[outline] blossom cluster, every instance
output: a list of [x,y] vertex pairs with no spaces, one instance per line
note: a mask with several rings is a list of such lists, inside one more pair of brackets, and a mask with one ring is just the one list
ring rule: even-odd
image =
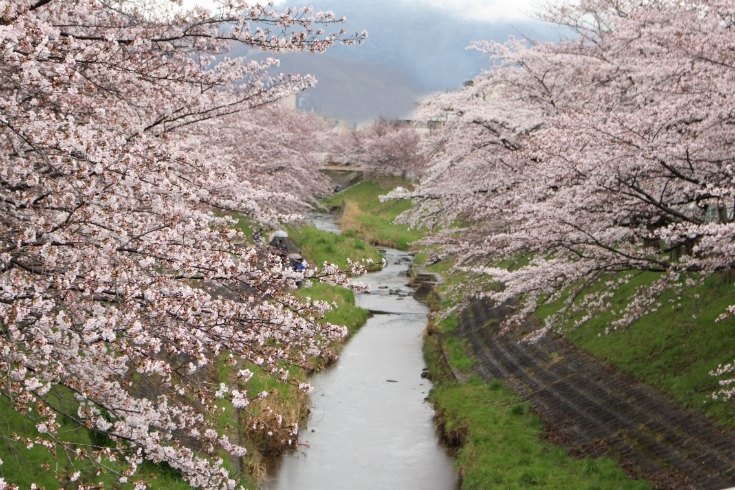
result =
[[[70,480],[81,478],[72,461],[85,460],[143,489],[145,482],[135,471],[145,461],[164,462],[181,473],[193,487],[234,488],[237,484],[222,465],[221,453],[239,457],[246,451],[230,440],[231,430],[218,424],[226,402],[246,411],[251,400],[265,398],[247,389],[251,372],[243,368],[232,386],[217,377],[217,365],[251,366],[298,386],[302,382],[288,377],[288,365],[305,365],[310,356],[329,355],[326,344],[345,335],[344,328],[316,321],[327,307],[297,300],[289,292],[300,278],[276,257],[250,246],[229,216],[234,212],[264,223],[301,207],[323,183],[315,176],[314,139],[320,128],[315,121],[267,104],[315,83],[310,77],[268,74],[276,59],[259,63],[224,57],[230,42],[270,51],[301,50],[322,51],[337,42],[360,43],[364,35],[325,34],[323,29],[341,21],[331,13],[313,13],[310,8],[278,11],[239,0],[218,1],[218,11],[174,9],[169,0],[0,0],[0,332],[0,396],[37,425],[38,439],[16,441],[28,447],[44,446],[67,465]],[[58,414],[112,442],[82,449],[64,439]],[[267,430],[291,440],[297,427],[280,427],[280,417]],[[346,282],[347,275],[333,274],[328,279]]]
[[[726,0],[671,1],[584,0],[547,7],[541,17],[574,32],[574,37],[544,44],[515,39],[503,44],[479,41],[471,47],[490,56],[493,67],[459,92],[436,94],[420,108],[423,118],[440,122],[444,127],[426,140],[422,148],[431,165],[417,190],[397,197],[413,197],[416,207],[400,218],[409,224],[442,227],[429,241],[442,245],[442,255],[456,255],[458,265],[491,277],[505,287],[487,290],[488,280],[477,290],[499,301],[521,296],[527,302],[507,324],[517,323],[540,302],[565,300],[564,311],[548,319],[544,332],[561,325],[559,318],[571,310],[582,310],[580,322],[603,310],[612,311],[615,319],[610,328],[618,328],[663,305],[662,293],[699,284],[703,277],[735,265],[735,174],[733,169],[735,56],[733,51],[735,6]],[[637,290],[627,307],[613,312],[610,292],[642,270],[659,273],[658,280]]]
[[334,135],[326,141],[329,158],[333,163],[355,165],[376,173],[414,178],[419,177],[423,171],[426,164],[426,160],[420,150],[421,135],[412,125],[399,121],[380,120],[360,129],[355,129],[339,135]]

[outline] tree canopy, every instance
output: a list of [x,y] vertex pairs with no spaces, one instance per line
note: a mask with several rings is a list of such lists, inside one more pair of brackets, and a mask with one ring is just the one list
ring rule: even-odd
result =
[[505,286],[502,291],[483,290],[487,280],[476,291],[502,301],[511,297],[524,297],[525,305],[505,326],[521,320],[540,303],[566,298],[566,308],[551,318],[537,335],[558,326],[560,317],[570,308],[583,309],[586,317],[612,307],[608,300],[617,285],[643,270],[660,274],[653,283],[640,289],[628,306],[616,314],[611,328],[627,325],[642,315],[661,307],[659,296],[665,289],[691,286],[717,270],[731,269],[735,262],[733,209],[735,201],[732,149],[734,144],[732,83],[735,63],[732,50],[734,9],[732,2],[713,0],[695,2],[586,0],[549,7],[541,17],[575,31],[575,37],[550,44],[514,39],[505,44],[478,41],[473,47],[489,55],[494,66],[462,91],[435,95],[423,105],[423,118],[442,116],[447,122],[423,147],[432,167],[412,196],[418,206],[402,218],[413,225],[444,226],[433,238],[446,254],[456,255],[459,266],[488,274]]
[[[288,293],[303,276],[246,244],[229,215],[235,212],[265,223],[304,204],[320,185],[310,153],[318,126],[314,121],[266,104],[313,84],[311,77],[266,74],[276,59],[258,63],[224,56],[231,42],[270,52],[293,50],[324,51],[336,42],[359,43],[365,34],[324,33],[341,20],[329,12],[312,12],[311,8],[278,10],[237,0],[221,1],[215,14],[201,8],[185,11],[166,0],[1,0],[0,11],[0,395],[37,425],[38,438],[22,441],[26,446],[42,445],[62,459],[68,455],[92,462],[104,471],[119,471],[119,481],[145,483],[134,472],[144,460],[167,463],[196,488],[233,488],[236,484],[222,465],[221,454],[243,455],[216,421],[224,400],[245,411],[251,399],[269,395],[236,388],[253,374],[249,368],[237,371],[238,382],[219,384],[208,374],[216,363],[254,366],[290,383],[289,366],[303,364],[309,356],[323,356],[325,344],[346,334],[343,328],[317,320],[330,305],[296,299]],[[79,449],[58,433],[62,416],[113,442]],[[286,442],[297,432],[274,414],[272,419],[253,422]],[[329,265],[316,276],[343,283],[346,275]],[[281,185],[270,187],[262,177],[276,172]],[[139,393],[142,379],[153,381],[153,392]],[[181,438],[195,441],[196,453]],[[204,287],[224,292],[210,295]]]

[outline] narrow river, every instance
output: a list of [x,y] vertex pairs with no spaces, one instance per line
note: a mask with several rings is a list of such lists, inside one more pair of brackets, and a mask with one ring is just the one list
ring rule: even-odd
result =
[[[413,258],[409,254],[388,248],[384,255],[389,265],[382,270],[359,279],[370,286],[371,292],[357,295],[357,304],[376,313],[345,347],[336,365],[313,378],[312,412],[306,426],[301,429],[300,442],[309,445],[286,455],[271,472],[271,478],[261,487],[266,490],[319,489],[337,490],[350,489],[451,490],[458,487],[452,460],[440,444],[432,422],[433,410],[425,400],[432,384],[419,376],[425,366],[422,354],[422,332],[426,324],[428,309],[411,297],[405,273]],[[321,217],[314,220],[316,226],[329,231],[337,231],[332,219]]]

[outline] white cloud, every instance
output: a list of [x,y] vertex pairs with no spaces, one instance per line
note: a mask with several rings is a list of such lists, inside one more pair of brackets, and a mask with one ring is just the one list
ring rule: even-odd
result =
[[541,3],[537,0],[453,0],[449,1],[445,0],[417,0],[422,4],[448,11],[453,12],[460,16],[477,20],[492,21],[522,19],[528,19]]

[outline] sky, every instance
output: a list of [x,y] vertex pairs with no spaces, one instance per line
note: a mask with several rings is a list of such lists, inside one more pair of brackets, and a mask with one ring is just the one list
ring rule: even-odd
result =
[[[483,40],[506,41],[509,36],[525,36],[542,41],[559,39],[559,31],[533,18],[531,14],[542,0],[279,0],[276,7],[313,5],[315,11],[331,11],[348,19],[344,27],[348,34],[367,30],[369,36],[362,46],[336,46],[323,55],[304,53],[290,53],[277,55],[281,60],[279,71],[314,75],[320,83],[305,96],[304,107],[319,109],[322,114],[340,117],[353,123],[365,122],[379,117],[408,118],[415,107],[415,103],[433,91],[457,90],[466,82],[490,67],[486,56],[466,48],[473,41]],[[262,60],[267,54],[239,45],[233,45],[230,55]],[[211,8],[216,7],[216,0],[184,0],[184,6],[200,5]]]
[[[407,4],[412,4],[418,7],[431,7],[461,17],[490,22],[502,21],[527,20],[536,7],[542,4],[537,0],[416,0],[395,0]],[[198,5],[213,8],[216,0],[184,0],[184,5],[188,7]],[[294,1],[279,0],[274,3],[280,6],[292,5]],[[308,0],[302,4],[309,5]]]

